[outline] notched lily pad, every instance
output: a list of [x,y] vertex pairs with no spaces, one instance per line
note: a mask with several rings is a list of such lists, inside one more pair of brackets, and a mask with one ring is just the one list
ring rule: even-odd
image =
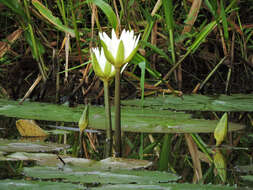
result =
[[[197,111],[214,111],[233,112],[237,112],[244,111],[253,112],[253,94],[233,94],[229,96],[225,95],[208,96],[196,94],[191,95],[183,95],[183,97],[177,97],[173,95],[160,96],[156,97],[151,97],[145,98],[144,103],[144,107],[151,107],[154,109],[171,109],[180,111],[184,110]],[[128,100],[122,101],[122,105],[135,106],[142,106],[141,100],[136,99],[134,100]]]
[[54,151],[58,152],[63,150],[69,148],[69,145],[58,144],[54,143],[39,142],[21,141],[23,142],[16,140],[12,140],[0,139],[0,151],[9,152],[56,152]]
[[61,168],[55,167],[42,167],[24,168],[24,174],[28,177],[43,179],[55,179],[55,178],[64,180],[66,182],[94,183],[95,182],[99,184],[127,184],[131,183],[142,184],[157,184],[161,182],[177,181],[180,177],[170,173],[156,171],[138,170],[126,170],[122,169],[114,170],[107,170],[96,168],[92,170],[90,168],[79,170],[81,169],[69,166]]

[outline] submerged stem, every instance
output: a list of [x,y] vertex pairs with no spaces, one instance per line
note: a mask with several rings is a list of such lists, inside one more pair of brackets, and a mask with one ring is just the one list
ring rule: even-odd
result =
[[120,107],[120,67],[115,67],[116,72],[115,81],[115,146],[115,156],[117,157],[121,157],[122,155],[122,151],[121,134],[121,130]]
[[106,118],[105,116],[106,124],[106,140],[105,155],[106,157],[110,157],[112,153],[112,127],[111,116],[111,112],[109,98],[110,98],[109,93],[109,86],[108,81],[103,81],[104,83],[104,96],[105,108]]

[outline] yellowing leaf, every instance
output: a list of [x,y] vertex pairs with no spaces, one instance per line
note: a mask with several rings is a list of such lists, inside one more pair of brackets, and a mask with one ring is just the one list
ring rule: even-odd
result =
[[216,146],[219,146],[226,137],[227,133],[228,125],[228,117],[227,113],[224,113],[222,117],[216,127],[214,132],[214,136],[216,140]]
[[16,122],[16,126],[18,130],[22,137],[23,136],[37,137],[40,136],[45,136],[49,135],[34,122],[36,121],[30,120],[25,120],[21,119],[17,121]]
[[226,161],[222,153],[217,149],[216,151],[215,149],[215,153],[213,159],[214,159],[214,163],[215,167],[217,170],[218,174],[223,182],[226,182],[227,171],[226,170]]

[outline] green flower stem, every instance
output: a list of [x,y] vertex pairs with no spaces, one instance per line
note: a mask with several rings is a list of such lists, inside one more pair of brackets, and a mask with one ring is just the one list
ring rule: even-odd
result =
[[105,108],[106,118],[105,116],[106,124],[106,140],[105,155],[106,157],[110,157],[112,153],[112,127],[111,116],[111,112],[109,98],[109,85],[107,80],[105,80],[103,81],[104,85],[104,96]]
[[115,67],[116,74],[115,79],[115,146],[115,156],[117,157],[121,157],[122,155],[122,151],[121,134],[121,127],[120,104],[120,67]]

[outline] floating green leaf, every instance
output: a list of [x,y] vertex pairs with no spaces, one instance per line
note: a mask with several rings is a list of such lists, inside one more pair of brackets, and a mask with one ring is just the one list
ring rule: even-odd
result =
[[90,169],[84,169],[79,167],[75,167],[67,166],[61,170],[57,167],[42,167],[24,168],[24,174],[28,177],[33,177],[41,179],[62,179],[67,182],[90,183],[94,183],[94,182],[102,184],[128,184],[132,183],[141,184],[158,184],[161,182],[177,181],[180,177],[166,172],[153,171],[143,170],[129,170],[115,169],[117,170],[112,169],[108,170],[98,169],[98,168],[94,170]]
[[[121,112],[122,110],[122,131],[134,132],[155,133],[208,133],[213,132],[218,122],[214,120],[195,119],[191,118],[191,114],[187,114],[183,112],[179,112],[164,110],[145,109],[133,107],[122,107]],[[84,108],[81,106],[75,108],[71,108],[64,106],[45,103],[31,102],[25,102],[21,105],[16,101],[11,101],[0,99],[0,115],[19,118],[40,120],[74,122],[78,122],[80,118]],[[90,106],[89,115],[89,128],[100,129],[105,130],[105,118],[104,107],[94,106]],[[244,128],[244,126],[239,124],[231,123],[229,125],[229,131],[239,130]],[[114,116],[114,109],[112,106],[112,120]],[[112,127],[114,131],[114,123]]]
[[22,140],[24,141],[16,140],[8,140],[0,139],[0,151],[9,152],[47,152],[60,151],[65,149],[69,147],[69,145],[58,144],[54,143],[38,142],[32,142],[28,140]]
[[[233,190],[237,189],[236,187],[226,186],[217,185],[203,184],[190,184],[184,183],[186,184],[174,183],[161,183],[157,185],[151,185],[147,184],[143,185],[133,184],[123,184],[107,185],[103,185],[99,187],[92,188],[91,190],[120,190],[130,190],[128,189],[135,190],[193,190],[191,189],[198,190]],[[247,188],[242,188],[242,190],[247,190]]]
[[0,189],[17,190],[36,190],[34,189],[45,190],[51,189],[58,190],[83,190],[85,187],[81,185],[78,184],[68,183],[53,182],[47,181],[37,181],[25,180],[13,180],[7,179],[9,180],[0,180]]
[[241,176],[241,178],[245,181],[251,181],[249,182],[253,183],[253,175],[244,175],[246,176]]
[[[222,95],[208,96],[197,94],[190,95],[183,95],[182,97],[178,97],[173,95],[169,95],[154,97],[149,97],[145,98],[144,105],[145,107],[149,107],[153,109],[171,109],[179,111],[187,110],[192,111],[212,111],[235,112],[242,112],[240,111],[249,112],[253,112],[253,94],[242,94]],[[124,105],[141,107],[141,99],[135,99],[133,100],[128,100],[122,101],[123,106]]]
[[[93,183],[91,184],[90,183],[88,189],[93,190],[130,190],[128,189],[135,190],[193,190],[191,189],[198,190],[235,190],[239,188],[237,187],[206,184],[189,184],[185,183],[185,184],[170,183],[148,184],[101,184]],[[28,180],[14,180],[7,179],[9,180],[0,180],[0,189],[17,190],[35,190],[33,189],[46,190],[50,189],[59,190],[80,190],[86,189],[88,188],[84,185],[80,184],[76,184],[64,182],[60,182],[42,181],[38,180],[34,181]],[[246,190],[249,188],[246,188],[240,187],[241,190]],[[251,179],[252,181],[252,176]]]

